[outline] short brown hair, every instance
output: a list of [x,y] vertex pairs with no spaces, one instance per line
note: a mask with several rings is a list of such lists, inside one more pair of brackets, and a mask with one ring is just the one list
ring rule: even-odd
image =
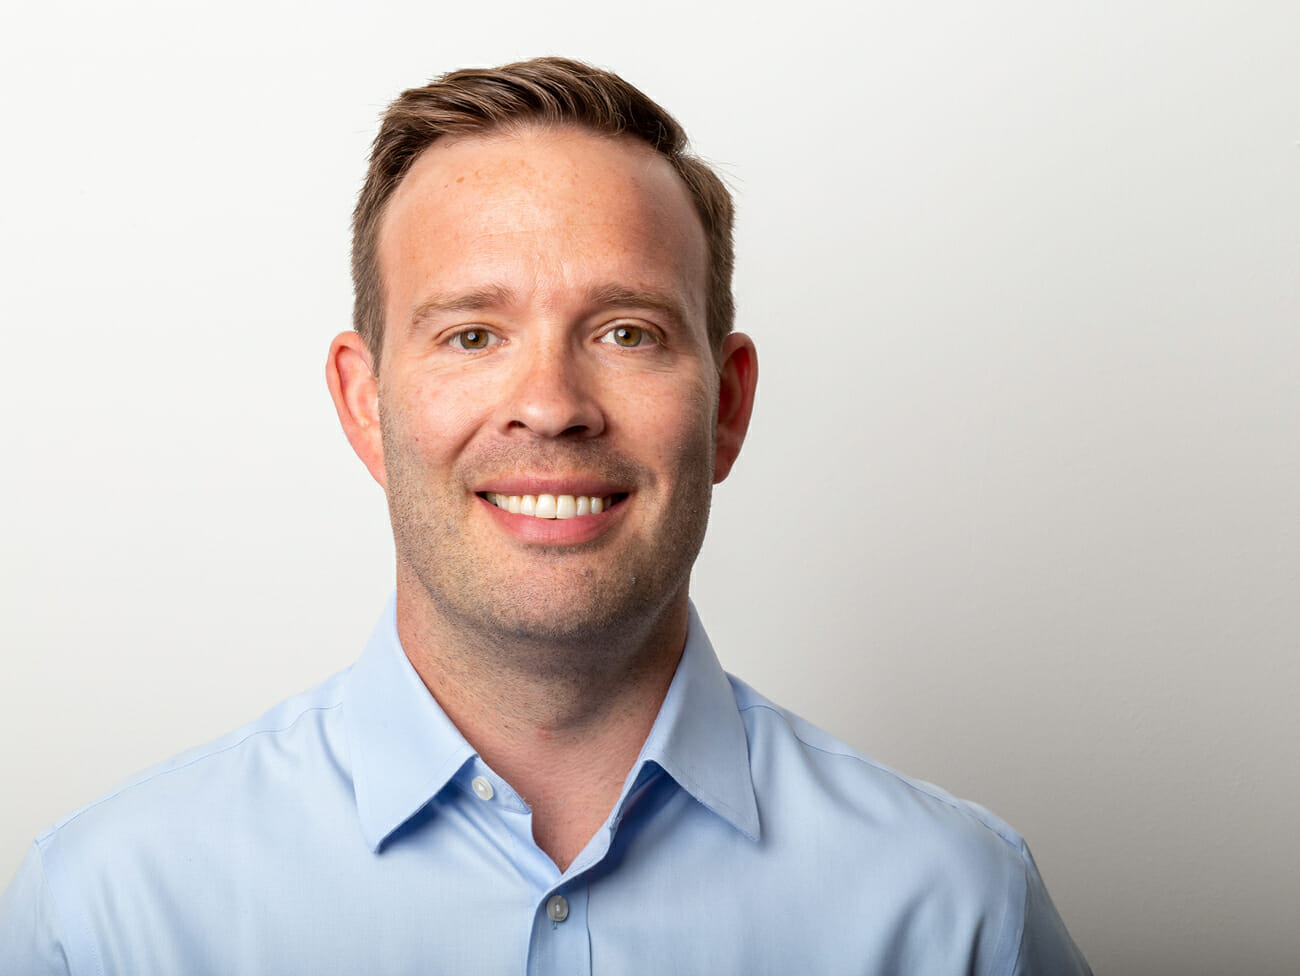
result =
[[418,156],[442,136],[481,133],[518,124],[579,125],[601,134],[634,136],[667,159],[684,182],[704,228],[708,250],[707,330],[714,351],[733,327],[734,305],[731,288],[734,255],[732,234],[734,207],[729,191],[711,167],[689,152],[685,131],[664,109],[617,75],[571,59],[548,57],[487,69],[465,69],[445,74],[424,86],[404,91],[387,109],[372,147],[367,176],[353,215],[352,269],[354,288],[354,328],[363,338],[377,365],[381,352],[384,325],[383,288],[378,262],[378,238],[387,203]]

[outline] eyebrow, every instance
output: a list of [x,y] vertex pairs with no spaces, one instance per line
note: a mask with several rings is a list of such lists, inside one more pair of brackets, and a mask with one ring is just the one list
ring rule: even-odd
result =
[[[427,318],[442,312],[474,312],[506,307],[516,303],[517,295],[512,289],[502,286],[486,286],[457,293],[433,295],[416,306],[410,320],[413,327],[418,326]],[[667,316],[676,324],[683,325],[687,320],[686,310],[681,302],[669,294],[651,289],[639,289],[617,284],[607,284],[592,288],[587,295],[588,304],[604,308],[642,308],[657,311]]]
[[610,308],[643,308],[657,311],[671,318],[676,325],[684,325],[687,320],[686,311],[682,303],[671,295],[653,290],[638,289],[613,284],[598,287],[589,292],[589,299],[593,305]]
[[487,286],[458,293],[432,296],[416,306],[411,316],[411,325],[419,325],[424,319],[441,312],[471,312],[510,305],[514,300],[514,294],[510,289],[500,286]]

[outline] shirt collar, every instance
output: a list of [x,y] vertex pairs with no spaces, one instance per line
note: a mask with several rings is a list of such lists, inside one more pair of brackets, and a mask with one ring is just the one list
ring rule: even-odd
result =
[[754,841],[759,837],[759,821],[749,761],[747,733],[728,677],[720,665],[693,603],[689,609],[688,634],[682,658],[629,782],[633,781],[646,762],[655,762],[700,803]]
[[[439,706],[406,657],[396,630],[395,596],[391,597],[360,658],[348,674],[343,698],[352,758],[354,787],[363,837],[376,852],[393,832],[428,804],[476,753]],[[759,823],[750,770],[746,732],[731,687],[692,604],[684,652],[659,713],[628,781],[629,787],[647,763],[657,764],[696,800],[750,838],[758,839]]]
[[397,633],[395,595],[390,598],[362,654],[349,673],[343,695],[344,710],[351,746],[354,788],[364,839],[375,852],[395,830],[430,802],[475,753],[426,688],[406,656]]

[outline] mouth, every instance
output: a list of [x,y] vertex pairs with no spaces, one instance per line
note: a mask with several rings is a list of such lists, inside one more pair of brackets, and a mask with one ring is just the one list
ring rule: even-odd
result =
[[541,519],[569,519],[600,514],[628,498],[627,493],[617,493],[606,496],[597,496],[562,494],[538,494],[508,495],[496,492],[484,491],[476,494],[496,507],[513,514],[518,514]]

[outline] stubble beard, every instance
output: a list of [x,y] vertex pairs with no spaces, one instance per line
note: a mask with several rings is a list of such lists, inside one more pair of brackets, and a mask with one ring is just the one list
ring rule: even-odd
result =
[[[539,474],[579,470],[640,489],[654,487],[654,475],[637,462],[592,442],[550,442],[522,448],[497,448],[458,460],[449,481],[430,475],[402,437],[395,419],[381,409],[388,500],[400,575],[407,572],[418,584],[424,610],[443,634],[453,634],[466,651],[473,647],[482,664],[561,679],[588,680],[604,669],[653,667],[653,661],[637,660],[638,651],[683,606],[692,567],[704,537],[712,497],[712,434],[696,436],[678,452],[676,486],[652,525],[640,524],[642,535],[628,536],[626,528],[584,544],[508,551],[478,545],[467,527],[467,488],[476,481],[462,474],[524,470]],[[633,491],[631,504],[644,504],[651,495]]]

